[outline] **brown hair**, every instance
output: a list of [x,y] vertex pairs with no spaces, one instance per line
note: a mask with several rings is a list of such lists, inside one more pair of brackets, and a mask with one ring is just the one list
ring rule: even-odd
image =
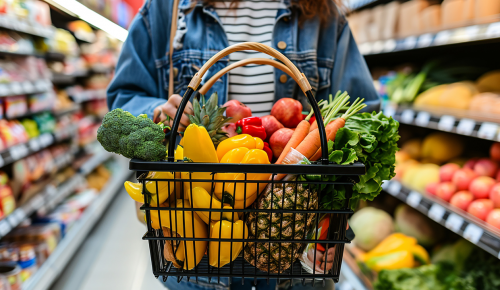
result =
[[[301,14],[300,17],[300,22],[317,17],[319,17],[321,22],[324,23],[331,17],[337,14],[343,8],[341,0],[296,0],[292,2],[292,6],[298,8]],[[203,0],[207,4],[213,4],[217,0]],[[232,0],[231,5],[236,4],[241,0]]]

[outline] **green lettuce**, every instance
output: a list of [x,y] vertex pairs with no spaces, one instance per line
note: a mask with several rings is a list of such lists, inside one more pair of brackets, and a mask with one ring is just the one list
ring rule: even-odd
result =
[[[381,185],[383,181],[392,179],[395,175],[395,154],[398,150],[397,143],[400,137],[398,133],[399,123],[390,117],[386,117],[382,112],[374,113],[361,113],[354,115],[347,120],[345,127],[339,129],[334,142],[330,141],[328,145],[329,160],[334,163],[342,165],[352,164],[356,161],[364,163],[366,167],[366,175],[360,176],[360,180],[353,187],[350,202],[351,208],[355,208],[360,200],[372,200],[379,195],[382,189]],[[332,209],[339,209],[343,207],[346,197],[346,188],[342,185],[336,185],[328,190],[323,194],[322,203],[325,208]]]

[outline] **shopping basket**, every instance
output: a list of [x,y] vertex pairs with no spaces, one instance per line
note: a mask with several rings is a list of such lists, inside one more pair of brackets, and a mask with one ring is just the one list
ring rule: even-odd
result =
[[[360,162],[345,166],[329,163],[325,128],[322,122],[318,122],[323,157],[319,161],[308,164],[295,165],[273,164],[268,165],[250,164],[197,163],[174,159],[175,142],[176,134],[171,134],[168,149],[168,157],[166,161],[148,162],[135,159],[130,161],[130,169],[136,171],[139,182],[143,183],[144,205],[140,208],[145,211],[148,232],[142,237],[149,242],[153,273],[157,277],[162,276],[164,280],[171,276],[180,281],[185,277],[197,281],[199,277],[208,277],[212,283],[220,282],[221,277],[238,278],[254,280],[261,279],[277,279],[281,281],[288,279],[301,279],[303,284],[328,279],[339,280],[344,244],[350,242],[346,237],[347,218],[352,212],[349,205],[352,186],[365,172],[365,167]],[[217,79],[235,67],[251,64],[270,64],[288,74],[295,80],[306,95],[318,120],[321,120],[320,110],[312,94],[310,85],[304,75],[283,55],[274,49],[258,43],[249,42],[231,46],[219,52],[206,63],[192,79],[177,111],[171,132],[177,132],[182,114],[187,103],[200,84],[202,77],[213,64],[230,53],[243,50],[254,50],[271,55],[282,62],[266,59],[249,59],[232,64],[215,75],[199,90],[204,95]],[[239,188],[243,196],[243,206],[224,207],[221,201],[218,206],[213,206],[213,198],[208,208],[192,208],[189,200],[193,201],[193,187],[202,182],[210,183],[212,190],[218,183],[225,190],[229,187]],[[319,205],[321,187],[342,185],[346,187],[346,202],[341,210],[326,210]],[[324,249],[324,261],[333,261],[318,270],[316,266],[307,271],[299,260],[306,244],[313,245],[313,261],[317,260],[317,248]],[[147,186],[152,186],[158,190],[163,188],[179,199],[171,198],[159,206],[151,206],[160,204],[158,194],[156,202],[152,202],[146,193]],[[216,223],[217,219],[221,220],[225,216],[230,216],[230,233],[228,238],[222,237],[222,222]],[[329,223],[326,237],[318,238],[321,219],[326,217]],[[243,174],[244,178],[220,180],[214,177],[221,173]],[[194,212],[201,212],[208,214],[209,225],[200,226]],[[171,172],[171,178],[151,178],[147,172]],[[250,194],[250,188],[256,189],[257,199],[252,205],[246,204]],[[253,174],[267,174],[271,179],[257,180],[247,177]],[[247,226],[242,228],[243,234],[237,235],[241,228],[235,230],[236,220],[241,220]],[[193,178],[196,173],[209,173],[205,179]],[[288,174],[284,180],[274,180],[278,174]],[[228,251],[230,261],[220,262]],[[299,178],[312,175],[321,176],[316,179]],[[216,237],[211,231],[220,233]],[[266,203],[265,207],[256,205]],[[213,190],[209,194],[214,197]]]

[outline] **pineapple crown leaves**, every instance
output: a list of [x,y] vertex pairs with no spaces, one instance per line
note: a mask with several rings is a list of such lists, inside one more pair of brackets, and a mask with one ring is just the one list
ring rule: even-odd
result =
[[227,133],[221,130],[224,125],[232,119],[229,117],[225,117],[224,113],[227,109],[224,107],[218,107],[218,94],[214,92],[207,101],[203,95],[200,98],[200,100],[196,99],[193,100],[193,115],[188,115],[190,122],[197,125],[205,127],[215,144],[217,144],[221,141],[227,138]]

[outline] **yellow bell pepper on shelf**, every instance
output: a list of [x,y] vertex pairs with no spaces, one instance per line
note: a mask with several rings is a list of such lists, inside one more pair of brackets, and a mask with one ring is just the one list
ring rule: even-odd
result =
[[[210,241],[209,246],[209,262],[212,267],[221,267],[235,260],[240,253],[243,247],[243,242],[222,242]],[[244,221],[238,220],[233,222],[228,220],[222,220],[211,224],[211,238],[218,239],[248,239],[248,229]],[[235,217],[238,217],[235,212]]]
[[369,268],[378,272],[382,270],[392,270],[406,268],[412,268],[414,265],[414,260],[413,255],[410,251],[406,250],[402,250],[400,251],[392,252],[381,256],[377,256],[370,258],[366,261],[366,264]]
[[[231,206],[223,204],[214,196],[211,197],[209,193],[204,189],[200,187],[195,187],[192,191],[192,201],[189,193],[188,198],[191,202],[194,208],[202,208],[223,209],[233,209]],[[209,219],[217,221],[221,219],[221,212],[212,212],[211,214],[207,211],[197,211],[196,214],[207,224],[209,224]],[[231,220],[232,213],[226,212],[222,214],[222,218]],[[237,212],[235,215],[237,216]]]
[[[217,197],[227,203],[232,204],[233,208],[240,209],[250,206],[256,199],[259,193],[266,187],[267,183],[243,183],[238,182],[234,183],[226,183],[225,187],[221,190],[215,191]],[[251,149],[246,153],[244,157],[240,162],[240,164],[270,164],[267,154],[265,151],[258,149]],[[267,181],[271,175],[266,173],[239,173],[235,175],[233,180],[238,181],[244,181],[246,176],[246,181]]]
[[[178,209],[187,208],[192,208],[190,202],[187,200],[177,199],[175,206],[172,204],[170,207],[177,207],[177,210],[150,210],[151,224],[152,228],[156,229],[160,229],[160,219],[161,221],[161,226],[169,228],[184,238],[208,238],[208,230],[206,225],[198,215],[191,211],[183,211]],[[204,255],[208,245],[208,241],[185,241],[183,246],[186,248],[187,256],[184,260],[184,269],[189,270],[194,268],[201,260]],[[162,206],[169,207],[168,203],[166,203]]]
[[225,154],[231,150],[236,148],[243,147],[250,149],[263,149],[263,141],[259,138],[253,137],[248,134],[241,134],[232,137],[225,140],[220,143],[217,148],[217,154],[218,160],[222,160]]
[[[213,143],[207,131],[204,127],[193,124],[190,124],[185,131],[183,139],[184,140],[183,144],[184,157],[193,162],[214,163],[218,163],[217,153]],[[191,188],[202,187],[208,192],[212,192],[212,182],[184,182],[184,194],[189,196]],[[191,173],[187,172],[182,172],[181,177],[183,179],[199,179],[212,180],[212,172],[195,172]]]
[[390,253],[403,250],[409,250],[415,245],[417,245],[417,241],[415,238],[407,236],[401,233],[394,233],[387,237],[383,240],[372,250],[365,254],[365,261],[373,257],[380,256]]
[[[166,201],[167,199],[174,190],[174,182],[162,181],[146,181],[146,189],[145,194],[149,195],[150,199],[149,205],[154,206],[158,206],[157,199],[158,198],[160,204]],[[145,199],[142,193],[143,183],[136,183],[127,181],[123,184],[127,192],[132,199],[140,203],[144,203]],[[169,172],[149,172],[146,178],[151,179],[174,179],[174,175]],[[159,193],[157,197],[157,185],[158,183],[158,191]],[[170,188],[168,187],[170,182]]]

